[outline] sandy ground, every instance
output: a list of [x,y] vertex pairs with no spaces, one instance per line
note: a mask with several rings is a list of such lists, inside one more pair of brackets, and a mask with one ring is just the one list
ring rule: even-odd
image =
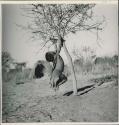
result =
[[23,84],[16,85],[14,81],[3,83],[3,122],[7,122],[11,123],[18,122],[117,122],[118,118],[118,87],[115,82],[116,81],[106,82],[104,83],[97,87],[97,83],[95,83],[91,82],[88,77],[84,77],[82,76],[78,77],[77,75],[78,81],[78,94],[77,96],[73,96],[72,91],[72,81],[70,77],[67,82],[61,86],[58,92],[54,92],[50,87],[48,83],[48,78],[43,77],[45,78],[37,79],[32,81],[26,82]]

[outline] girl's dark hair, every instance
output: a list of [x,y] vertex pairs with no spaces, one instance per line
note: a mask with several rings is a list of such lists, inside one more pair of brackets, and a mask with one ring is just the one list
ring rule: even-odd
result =
[[49,62],[53,62],[54,61],[54,57],[56,53],[53,51],[49,51],[51,52],[47,52],[45,55],[46,60]]

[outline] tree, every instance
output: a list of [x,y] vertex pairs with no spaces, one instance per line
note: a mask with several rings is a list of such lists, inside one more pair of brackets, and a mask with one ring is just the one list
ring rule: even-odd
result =
[[10,65],[13,61],[12,57],[11,56],[8,52],[2,52],[2,67],[3,71],[7,72],[9,70],[10,66]]
[[43,41],[43,47],[47,45],[46,44],[53,40],[56,40],[59,47],[58,53],[56,54],[59,54],[61,50],[61,48],[63,48],[65,52],[70,65],[72,74],[73,82],[73,87],[74,95],[78,94],[77,93],[77,84],[76,77],[73,64],[72,59],[65,44],[65,42],[63,42],[63,47],[62,44],[62,39],[64,40],[67,34],[68,35],[70,33],[74,33],[74,35],[77,31],[81,31],[85,30],[90,31],[95,30],[96,32],[100,30],[102,30],[102,28],[101,26],[104,21],[104,20],[97,22],[97,21],[93,19],[93,12],[92,10],[95,5],[93,4],[33,4],[31,5],[26,5],[26,7],[22,8],[25,10],[26,14],[26,16],[31,17],[31,21],[32,23],[27,26],[22,26],[22,28],[30,30],[32,33],[34,38],[41,38]]

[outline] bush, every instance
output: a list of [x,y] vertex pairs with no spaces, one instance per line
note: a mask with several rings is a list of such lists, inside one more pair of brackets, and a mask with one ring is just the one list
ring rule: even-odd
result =
[[74,62],[75,71],[79,73],[85,73],[86,74],[92,71],[93,65],[93,63],[96,57],[95,52],[93,49],[88,46],[84,46],[79,49],[74,49],[73,52],[74,56],[77,58]]
[[79,73],[86,74],[90,73],[95,74],[99,74],[103,73],[104,75],[104,73],[117,74],[117,69],[118,71],[117,64],[117,60],[116,62],[113,58],[109,57],[105,57],[101,58],[103,57],[98,57],[94,62],[94,63],[89,62],[91,61],[87,61],[86,63],[78,59],[77,58],[74,62],[74,67],[76,72]]

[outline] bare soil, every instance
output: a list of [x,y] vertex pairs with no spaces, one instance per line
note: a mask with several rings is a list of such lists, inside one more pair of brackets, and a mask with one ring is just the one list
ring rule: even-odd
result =
[[23,83],[19,84],[16,84],[13,80],[9,82],[3,83],[3,119],[2,117],[3,122],[15,123],[16,122],[117,122],[118,118],[118,89],[117,80],[116,78],[109,80],[103,80],[100,85],[100,81],[97,75],[95,78],[98,79],[99,80],[92,80],[95,76],[78,76],[77,74],[78,82],[78,94],[77,96],[73,96],[72,86],[72,82],[71,78],[68,78],[68,81],[64,84],[60,86],[59,91],[55,92],[50,88],[49,83],[49,78],[45,77],[31,81],[27,81]]

